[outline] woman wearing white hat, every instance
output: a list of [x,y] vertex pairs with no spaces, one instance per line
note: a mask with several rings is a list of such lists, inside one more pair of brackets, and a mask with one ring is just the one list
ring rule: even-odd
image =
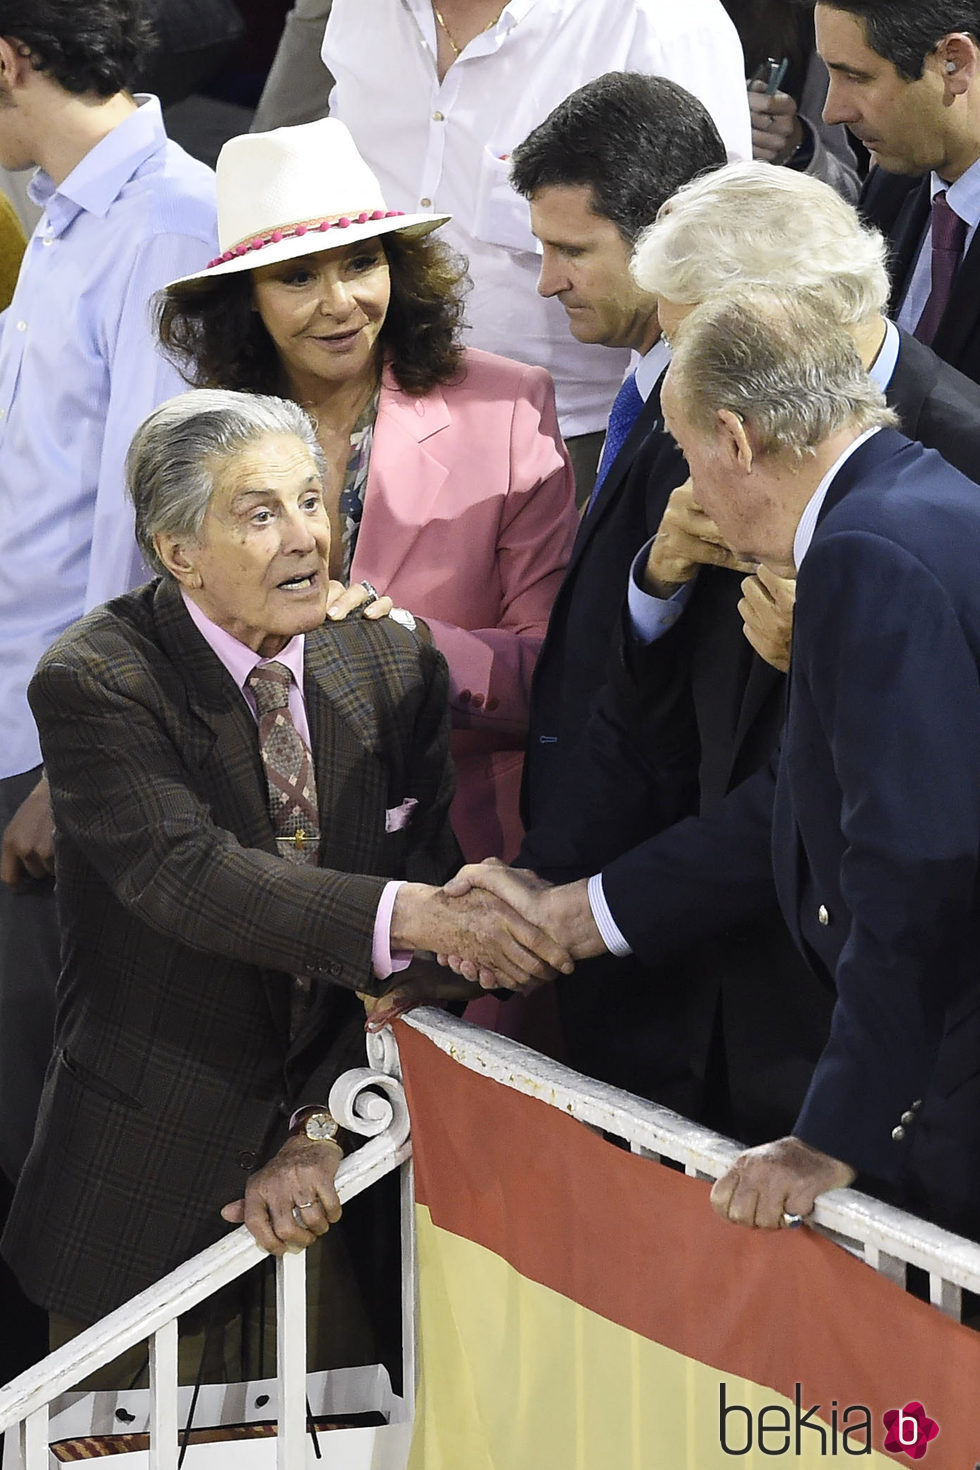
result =
[[225,145],[217,164],[220,255],[204,271],[168,286],[160,310],[161,340],[194,386],[220,386],[293,396],[313,415],[332,476],[328,491],[333,531],[332,576],[377,587],[426,619],[450,669],[454,756],[459,776],[453,823],[468,859],[494,854],[510,859],[519,845],[518,799],[531,674],[575,532],[572,474],[557,425],[551,380],[545,371],[461,346],[463,267],[431,234],[447,216],[390,212],[343,123],[329,120],[236,138]]

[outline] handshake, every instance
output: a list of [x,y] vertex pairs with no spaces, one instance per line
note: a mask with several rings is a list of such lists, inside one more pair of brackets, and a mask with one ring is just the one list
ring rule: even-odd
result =
[[412,1006],[479,993],[479,987],[526,991],[573,970],[575,961],[605,952],[589,903],[586,879],[556,888],[527,870],[509,868],[494,858],[465,867],[442,888],[405,881],[398,890],[391,919],[391,951],[429,951],[468,985],[463,987],[429,965],[404,972],[371,1015],[370,1027],[374,1030]]

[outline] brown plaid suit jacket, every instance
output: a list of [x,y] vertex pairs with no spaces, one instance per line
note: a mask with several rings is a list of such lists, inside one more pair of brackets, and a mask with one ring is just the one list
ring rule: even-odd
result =
[[[327,624],[306,639],[305,691],[317,776],[321,823],[320,868],[291,864],[276,856],[254,719],[230,676],[196,630],[174,585],[158,581],[119,598],[76,623],[47,652],[31,685],[58,829],[57,886],[64,945],[55,1044],[33,1147],[18,1187],[2,1250],[31,1298],[76,1321],[94,1321],[225,1232],[218,1209],[241,1194],[245,1176],[279,1147],[290,1111],[304,1101],[323,1101],[333,1077],[363,1051],[363,1011],[352,991],[378,989],[371,966],[373,924],[384,883],[391,876],[441,882],[459,858],[447,817],[453,782],[448,758],[447,677],[441,654],[390,620]],[[288,1030],[291,975],[315,975],[312,1010],[291,1044]],[[410,796],[419,802],[409,827],[387,834],[384,814]]]

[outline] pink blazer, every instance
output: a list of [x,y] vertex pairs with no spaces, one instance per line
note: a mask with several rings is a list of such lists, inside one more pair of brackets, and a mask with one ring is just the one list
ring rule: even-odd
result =
[[572,472],[557,424],[552,381],[546,371],[474,349],[466,349],[463,379],[417,398],[401,391],[388,370],[383,379],[360,529],[350,579],[365,579],[426,620],[449,666],[453,745],[459,783],[452,821],[467,858],[515,855],[521,837],[518,802],[532,672],[577,526]]

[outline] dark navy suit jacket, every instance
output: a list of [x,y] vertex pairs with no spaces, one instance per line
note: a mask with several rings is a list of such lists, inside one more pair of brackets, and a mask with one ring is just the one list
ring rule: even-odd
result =
[[[785,702],[785,678],[751,651],[738,613],[742,574],[703,566],[687,609],[673,629],[647,647],[619,638],[608,686],[597,699],[584,735],[565,756],[549,812],[525,837],[525,864],[560,882],[590,873],[684,816],[712,811],[731,790],[769,760],[781,737]],[[787,1133],[798,1113],[830,1025],[834,987],[806,966],[774,905],[765,916],[684,948],[661,971],[610,958],[582,965],[559,985],[559,1002],[572,1066],[604,1080],[662,1102],[750,1144]],[[908,436],[936,448],[969,478],[980,482],[980,388],[901,330],[900,351],[886,395]]]
[[566,571],[551,612],[546,636],[535,667],[531,691],[528,742],[523,775],[522,816],[529,831],[541,822],[562,783],[566,763],[588,719],[592,701],[604,684],[616,638],[629,567],[640,546],[656,532],[671,491],[688,477],[685,461],[663,425],[658,381],[615,459],[588,514],[581,521]]
[[605,867],[602,880],[613,917],[637,954],[648,963],[662,962],[674,947],[764,911],[775,893],[788,926],[810,964],[837,991],[832,1027],[795,1127],[798,1136],[881,1180],[912,1184],[905,1201],[963,1230],[979,1219],[980,1189],[959,1176],[973,1175],[969,1137],[980,1129],[980,961],[977,884],[980,839],[980,507],[975,486],[933,453],[885,429],[861,446],[835,476],[800,574],[786,727],[781,757],[737,787],[711,814],[680,823]]

